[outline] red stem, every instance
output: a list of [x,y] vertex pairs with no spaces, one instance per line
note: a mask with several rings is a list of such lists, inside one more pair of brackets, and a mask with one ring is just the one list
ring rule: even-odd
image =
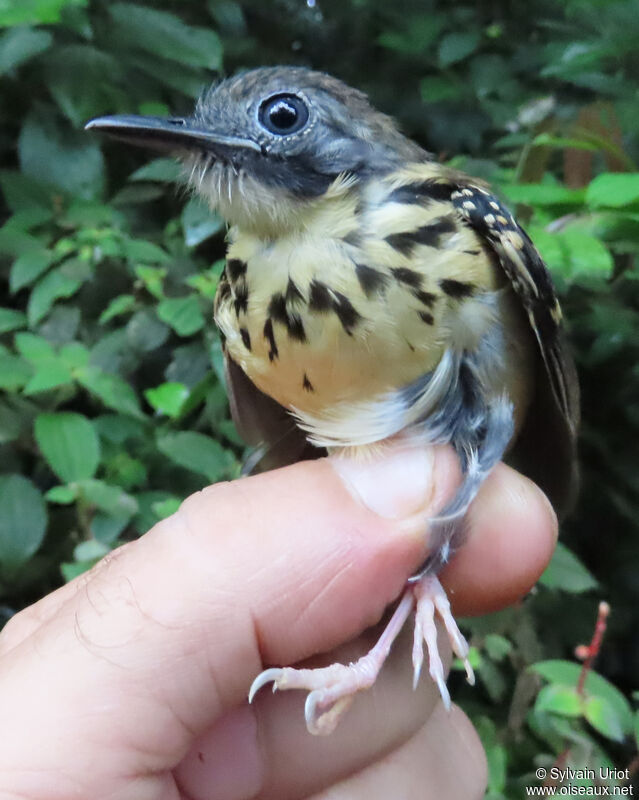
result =
[[577,691],[582,698],[585,693],[585,684],[588,674],[591,670],[594,662],[599,653],[607,625],[607,619],[610,613],[610,605],[603,600],[599,605],[598,612],[598,617],[595,626],[593,636],[589,645],[577,648],[576,653],[577,657],[583,658],[583,666],[578,680]]

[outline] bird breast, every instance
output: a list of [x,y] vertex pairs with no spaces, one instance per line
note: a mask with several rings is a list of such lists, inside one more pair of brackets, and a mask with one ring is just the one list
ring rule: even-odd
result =
[[[365,419],[372,408],[386,402],[383,416],[394,415],[393,396],[422,376],[434,372],[447,350],[472,350],[492,326],[519,331],[522,336],[509,337],[498,360],[518,362],[513,371],[521,376],[515,383],[522,384],[529,380],[528,332],[512,318],[519,313],[499,268],[447,201],[407,204],[388,181],[370,185],[364,195],[346,190],[325,198],[309,211],[305,224],[273,238],[237,229],[231,231],[226,270],[221,279],[216,300],[216,321],[224,335],[229,353],[258,387],[314,427],[340,416],[347,427],[349,418]],[[514,385],[506,387],[511,395],[525,394]],[[504,367],[503,381],[513,381]]]

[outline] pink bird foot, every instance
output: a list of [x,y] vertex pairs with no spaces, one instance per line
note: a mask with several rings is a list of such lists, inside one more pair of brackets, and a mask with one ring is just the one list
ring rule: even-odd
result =
[[468,658],[468,645],[453,618],[445,591],[436,577],[428,575],[408,587],[379,640],[369,652],[351,665],[333,664],[327,667],[314,669],[272,668],[265,670],[254,680],[249,692],[249,703],[264,685],[273,682],[273,690],[303,689],[309,691],[305,706],[305,718],[308,731],[316,735],[332,734],[342,716],[351,704],[356,693],[369,688],[373,685],[389,653],[393,643],[411,612],[415,608],[415,624],[413,649],[414,689],[418,683],[423,662],[423,645],[425,641],[429,659],[429,674],[437,685],[446,708],[450,708],[450,696],[446,686],[443,664],[438,650],[435,618],[436,612],[445,626],[453,651],[464,662],[469,683],[474,684],[474,674]]

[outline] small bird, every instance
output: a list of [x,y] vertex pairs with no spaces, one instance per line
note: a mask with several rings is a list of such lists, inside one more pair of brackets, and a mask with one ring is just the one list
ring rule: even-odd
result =
[[191,117],[108,116],[92,120],[87,127],[128,142],[174,153],[185,166],[187,183],[225,218],[229,226],[227,258],[215,299],[215,319],[223,338],[231,413],[242,436],[257,449],[249,467],[266,470],[331,451],[349,451],[356,457],[398,435],[418,443],[449,443],[458,455],[463,477],[456,494],[429,525],[430,555],[418,573],[407,578],[407,589],[376,646],[356,663],[316,669],[270,668],[255,679],[248,698],[270,681],[276,689],[308,689],[305,716],[310,733],[330,734],[355,693],[372,685],[397,634],[415,610],[414,675],[418,681],[426,641],[430,671],[447,706],[451,704],[436,643],[435,615],[442,619],[455,653],[465,662],[469,682],[474,680],[466,642],[456,624],[437,574],[463,542],[465,513],[486,476],[503,456],[541,486],[561,515],[571,504],[577,487],[576,440],[579,415],[578,387],[573,363],[564,343],[560,309],[549,273],[532,242],[500,200],[481,182],[436,162],[432,155],[404,136],[390,118],[372,107],[363,93],[326,74],[300,67],[257,68],[219,82],[204,94]]

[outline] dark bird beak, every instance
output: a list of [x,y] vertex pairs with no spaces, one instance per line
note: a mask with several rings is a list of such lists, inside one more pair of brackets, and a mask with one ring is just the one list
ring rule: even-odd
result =
[[85,130],[95,130],[130,144],[163,151],[171,151],[184,150],[215,151],[221,148],[243,148],[261,152],[260,145],[249,139],[225,134],[205,128],[186,118],[165,118],[131,115],[97,117],[86,124]]

